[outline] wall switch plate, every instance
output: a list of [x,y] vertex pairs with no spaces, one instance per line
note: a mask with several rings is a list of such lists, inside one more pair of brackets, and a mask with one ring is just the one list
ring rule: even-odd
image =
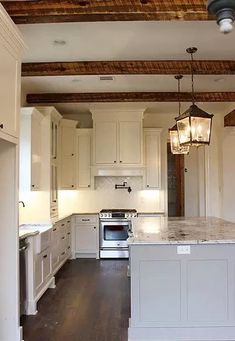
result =
[[179,245],[181,246],[177,246],[177,254],[191,254],[191,246],[187,245]]

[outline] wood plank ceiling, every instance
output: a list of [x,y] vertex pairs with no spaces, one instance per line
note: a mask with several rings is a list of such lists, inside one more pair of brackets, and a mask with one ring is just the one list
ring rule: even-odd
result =
[[48,23],[55,22],[85,22],[108,21],[130,21],[175,20],[209,20],[213,18],[208,15],[206,6],[207,0],[118,0],[52,0],[41,0],[39,1],[3,1],[1,2],[16,24]]

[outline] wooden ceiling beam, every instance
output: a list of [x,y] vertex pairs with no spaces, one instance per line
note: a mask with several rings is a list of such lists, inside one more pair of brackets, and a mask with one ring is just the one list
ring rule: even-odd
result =
[[235,126],[235,110],[232,111],[224,117],[224,126],[227,127]]
[[[22,66],[22,77],[43,76],[89,75],[166,75],[187,74],[191,74],[191,61],[179,60],[162,60],[156,61],[152,60],[133,61],[88,61],[66,62],[53,62],[31,63],[24,63]],[[194,62],[193,66],[195,74],[202,75],[235,75],[235,61],[231,60],[198,60]]]
[[[27,103],[31,104],[44,103],[73,103],[104,102],[178,102],[179,98],[179,94],[176,92],[108,92],[104,93],[49,93],[27,94]],[[235,102],[235,92],[199,92],[195,94],[195,102]],[[180,92],[180,102],[191,102],[191,92]]]
[[117,0],[52,0],[41,0],[39,1],[0,1],[16,24],[50,23],[61,22],[85,22],[108,21],[134,21],[185,20],[189,21],[194,20],[209,20],[213,18],[207,14],[206,0]]

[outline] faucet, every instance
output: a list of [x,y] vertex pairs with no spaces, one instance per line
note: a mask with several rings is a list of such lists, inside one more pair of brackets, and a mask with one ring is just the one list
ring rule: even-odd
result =
[[19,205],[21,203],[23,207],[25,207],[25,203],[23,201],[19,201]]

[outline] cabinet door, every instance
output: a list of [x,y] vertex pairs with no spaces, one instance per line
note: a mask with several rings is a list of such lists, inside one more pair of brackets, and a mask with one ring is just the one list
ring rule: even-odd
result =
[[75,129],[74,127],[66,126],[62,126],[61,129],[61,152],[62,156],[74,156],[75,154]]
[[119,158],[119,162],[122,164],[141,164],[142,162],[142,127],[141,122],[120,122],[119,125],[119,146],[120,148],[119,153],[120,157]]
[[117,162],[117,126],[116,122],[96,122],[95,127],[94,149],[95,151],[95,163],[98,164],[116,164]]
[[76,252],[85,253],[93,253],[97,252],[97,230],[96,225],[86,226],[88,225],[84,226],[76,226],[75,236],[76,240]]
[[82,135],[78,136],[78,187],[81,188],[89,188],[91,185],[91,138],[90,134],[86,135]]
[[149,132],[145,133],[145,164],[146,168],[145,181],[145,186],[148,188],[160,188],[160,176],[161,172],[160,155],[160,133],[158,132],[154,133],[147,133]]
[[54,225],[52,230],[51,237],[51,243],[52,247],[51,251],[52,255],[51,254],[52,260],[52,270],[53,272],[56,268],[59,262],[59,251],[60,253],[59,244],[59,227],[56,223],[56,225]]
[[40,254],[35,257],[34,266],[34,272],[35,279],[34,286],[35,294],[37,295],[41,288],[43,284],[43,268],[42,255]]
[[21,77],[18,73],[19,68],[18,63],[15,59],[2,44],[2,40],[0,43],[0,61],[1,59],[0,68],[1,82],[0,97],[0,101],[1,105],[0,110],[0,131],[6,134],[14,137],[18,137],[18,121],[19,117],[18,108],[19,93],[18,88],[18,77]]
[[51,156],[52,160],[57,160],[58,158],[58,123],[53,120],[51,122]]
[[32,190],[40,190],[41,172],[41,123],[39,119],[36,116],[32,115],[31,128],[32,133],[31,136],[31,186]]
[[52,272],[51,265],[51,254],[50,249],[49,249],[44,252],[43,252],[42,256],[43,270],[43,279],[44,285],[47,282],[50,277]]
[[61,172],[61,182],[60,187],[63,189],[75,189],[76,187],[76,171],[75,158],[71,156],[65,156],[61,158],[61,168],[60,166]]

